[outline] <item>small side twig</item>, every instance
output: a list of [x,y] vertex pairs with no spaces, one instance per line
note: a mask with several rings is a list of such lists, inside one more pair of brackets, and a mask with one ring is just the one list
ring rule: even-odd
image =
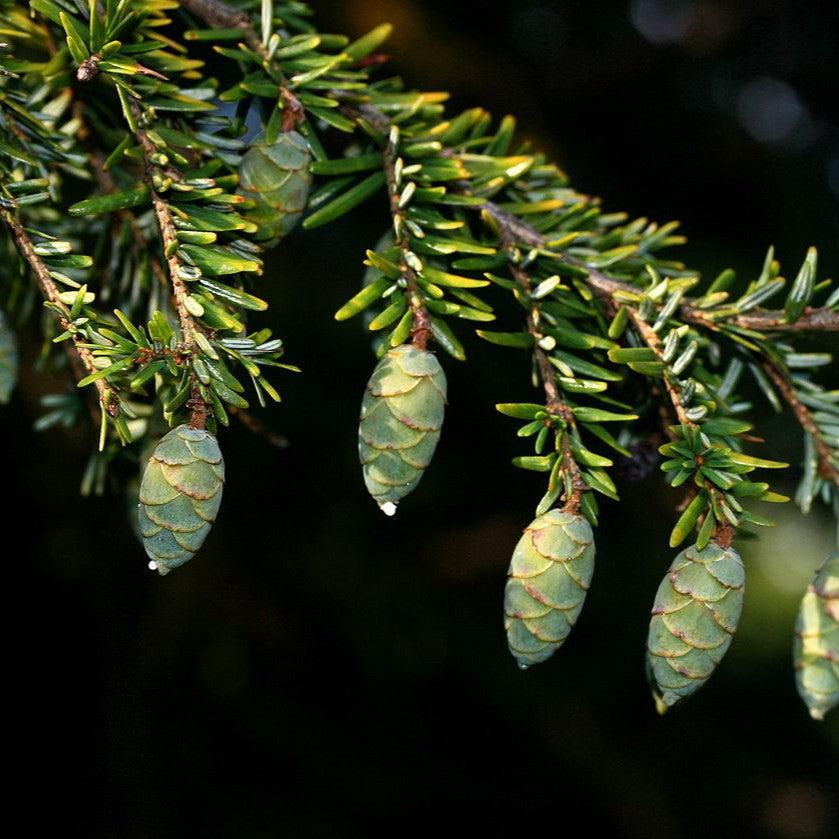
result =
[[[118,191],[118,186],[109,170],[105,168],[105,157],[97,147],[91,147],[88,151],[91,168],[99,188],[103,194],[110,194]],[[123,208],[116,211],[116,217],[128,224],[134,244],[134,251],[137,256],[147,251],[148,244],[136,215],[129,208]],[[77,97],[73,103],[73,114],[79,126],[76,132],[76,136],[81,143],[85,144],[89,141],[91,132],[85,118],[82,102]],[[168,288],[168,280],[158,257],[154,254],[149,254],[149,262],[152,273],[161,285]]]
[[271,445],[280,449],[288,448],[289,442],[285,436],[273,431],[269,428],[260,420],[247,411],[232,405],[227,407],[228,413],[234,415],[244,428],[250,432],[265,439]]
[[657,358],[665,364],[665,369],[662,376],[662,381],[679,423],[686,426],[695,427],[695,423],[688,418],[681,397],[681,391],[677,383],[673,382],[668,372],[666,363],[663,358],[658,334],[643,320],[638,311],[631,307],[626,307],[630,320],[646,346],[654,352]]
[[[83,337],[72,329],[72,320],[70,310],[60,299],[58,288],[52,278],[46,265],[35,251],[34,246],[27,232],[14,213],[5,208],[0,211],[3,220],[16,243],[18,250],[29,265],[42,296],[51,304],[50,308],[62,329],[72,332],[70,342],[63,342],[76,380],[80,380],[99,371],[91,352],[84,344]],[[113,390],[102,378],[95,380],[101,410],[113,418],[120,414],[119,400]],[[94,423],[99,419],[94,415]]]
[[832,450],[815,421],[808,407],[799,400],[792,384],[774,362],[767,360],[762,363],[762,367],[789,406],[797,421],[812,438],[817,454],[819,476],[830,481],[839,488],[839,470],[834,464]]
[[[180,324],[183,344],[192,353],[198,353],[196,336],[202,329],[191,313],[186,302],[189,293],[185,282],[181,276],[181,261],[177,254],[178,243],[176,227],[168,203],[160,196],[155,187],[155,180],[173,174],[163,171],[151,161],[157,150],[142,126],[144,116],[138,104],[131,102],[132,112],[137,123],[136,137],[144,155],[144,177],[150,195],[168,269],[174,304]],[[196,428],[203,428],[211,411],[200,391],[197,376],[191,372],[192,392],[187,404],[190,411],[189,425]]]
[[411,255],[409,236],[403,209],[401,205],[400,191],[396,173],[396,153],[395,144],[392,137],[386,143],[383,155],[383,165],[386,181],[390,212],[394,229],[395,243],[401,253],[400,266],[407,288],[407,299],[412,319],[411,333],[413,345],[423,351],[432,335],[430,315],[422,300],[417,281],[417,273],[410,263]]
[[[547,355],[538,343],[543,337],[540,326],[541,319],[538,305],[534,303],[529,309],[526,319],[527,330],[533,340],[533,356],[546,399],[546,408],[550,414],[560,417],[566,425],[561,441],[562,470],[569,477],[572,492],[565,498],[564,510],[574,513],[578,512],[583,493],[588,489],[583,479],[582,474],[571,450],[570,433],[575,427],[575,418],[572,410],[563,400],[556,382],[556,375]],[[502,228],[500,228],[508,258],[508,267],[513,277],[526,295],[530,294],[532,287],[530,275],[515,259],[516,244],[512,236]]]

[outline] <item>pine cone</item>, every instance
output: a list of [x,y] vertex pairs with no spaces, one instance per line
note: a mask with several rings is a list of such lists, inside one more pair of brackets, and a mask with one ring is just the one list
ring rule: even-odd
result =
[[181,425],[166,434],[156,447],[145,469],[140,487],[138,514],[140,531],[146,551],[151,560],[149,567],[163,575],[188,561],[202,545],[215,519],[221,502],[224,479],[224,465],[222,455],[215,437],[205,430]]
[[392,515],[399,501],[415,488],[431,460],[439,439],[444,416],[447,378],[433,353],[407,345],[401,345],[389,351],[377,365],[368,383],[362,403],[359,431],[359,454],[368,491],[386,514]]
[[562,645],[575,623],[582,608],[594,571],[595,548],[592,530],[585,517],[556,509],[552,509],[534,520],[525,530],[514,551],[508,573],[504,601],[505,625],[509,649],[522,669],[546,660]]
[[794,663],[798,691],[814,719],[821,720],[825,714],[839,703],[839,552],[833,552],[815,575],[802,600],[796,624],[794,644]]
[[733,548],[723,548],[712,542],[700,551],[694,544],[678,554],[657,590],[647,642],[647,664],[657,708],[661,714],[678,701],[696,692],[708,679],[729,647],[737,627],[742,608],[745,574],[741,559]]
[[4,404],[8,403],[17,380],[18,362],[17,346],[15,336],[4,313],[0,310],[0,403]]
[[305,208],[312,179],[310,172],[311,154],[308,143],[299,133],[292,131],[280,135],[275,143],[268,145],[261,141],[253,143],[241,160],[239,171],[239,193],[254,200],[257,205],[244,213],[245,217],[259,226],[255,238],[270,248],[294,228]]

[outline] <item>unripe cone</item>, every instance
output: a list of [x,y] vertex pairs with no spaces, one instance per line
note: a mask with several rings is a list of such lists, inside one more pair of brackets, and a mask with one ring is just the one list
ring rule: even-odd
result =
[[657,707],[661,713],[681,699],[693,694],[707,681],[729,647],[737,626],[742,609],[745,574],[741,559],[733,548],[724,548],[711,541],[702,551],[693,545],[678,554],[658,589],[652,613],[647,644],[647,663]]
[[145,469],[140,486],[138,512],[139,528],[146,551],[151,560],[149,567],[163,575],[190,560],[204,541],[216,517],[221,502],[224,479],[224,465],[222,455],[215,437],[205,430],[181,425],[166,434],[157,445]]
[[309,168],[311,161],[311,152],[307,141],[296,131],[281,133],[276,142],[270,145],[261,140],[254,142],[242,158],[239,169],[239,193],[254,200],[257,205],[244,213],[247,218],[259,226],[255,238],[270,247],[290,232],[297,223],[306,205],[312,178]]
[[4,312],[0,311],[0,403],[7,403],[16,384],[18,364],[18,356],[16,340]]
[[505,627],[510,651],[522,669],[547,659],[562,645],[575,623],[582,608],[594,571],[595,547],[591,526],[583,516],[553,508],[534,520],[525,530],[514,551],[508,573],[504,599]]
[[802,600],[796,624],[794,644],[794,662],[798,692],[808,708],[812,717],[817,720],[823,719],[826,713],[839,703],[839,551],[829,556],[815,576]]
[[444,416],[447,378],[433,353],[407,345],[400,345],[387,353],[377,365],[368,383],[362,403],[359,431],[359,454],[367,489],[383,511],[392,516],[398,502],[415,488],[431,460],[439,439]]

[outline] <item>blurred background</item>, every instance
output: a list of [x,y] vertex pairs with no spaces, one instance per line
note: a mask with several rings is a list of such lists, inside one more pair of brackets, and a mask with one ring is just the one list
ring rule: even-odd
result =
[[[129,526],[122,496],[80,500],[77,489],[91,440],[84,432],[32,432],[40,395],[59,386],[29,372],[14,402],[0,413],[7,451],[8,677],[13,770],[19,784],[39,789],[37,823],[97,837],[358,837],[424,829],[527,836],[582,825],[593,835],[640,837],[746,836],[809,839],[839,836],[839,718],[811,723],[795,691],[789,655],[794,614],[809,577],[833,545],[833,524],[821,508],[804,519],[792,505],[773,509],[780,526],[743,550],[748,572],[746,605],[737,638],[718,673],[694,699],[659,719],[642,672],[646,625],[654,591],[673,554],[667,547],[674,497],[657,475],[623,489],[623,504],[604,503],[594,586],[571,640],[550,662],[522,674],[509,656],[501,624],[501,596],[509,554],[543,492],[542,477],[513,469],[508,460],[523,451],[514,422],[495,413],[492,403],[530,399],[529,372],[520,354],[467,339],[468,364],[446,360],[451,405],[433,467],[393,520],[383,517],[365,493],[356,459],[357,412],[373,360],[358,323],[335,324],[331,314],[359,286],[363,254],[385,228],[384,206],[371,205],[323,231],[294,235],[273,254],[260,294],[271,300],[271,320],[305,375],[283,378],[284,404],[259,416],[289,444],[275,448],[237,426],[223,434],[229,477],[219,521],[197,560],[163,580],[152,574]],[[394,23],[393,64],[413,85],[453,91],[453,104],[517,114],[522,131],[564,165],[578,189],[603,196],[605,206],[664,221],[680,217],[691,240],[682,258],[710,274],[732,264],[745,280],[759,270],[767,244],[774,243],[788,275],[811,243],[820,247],[822,276],[839,274],[839,9],[834,2],[665,0],[556,1],[316,0],[323,29],[358,35],[385,19]],[[760,408],[769,454],[798,463],[801,443],[795,425]],[[796,468],[780,476],[780,491],[794,491]],[[33,333],[25,349],[30,361],[39,350]]]

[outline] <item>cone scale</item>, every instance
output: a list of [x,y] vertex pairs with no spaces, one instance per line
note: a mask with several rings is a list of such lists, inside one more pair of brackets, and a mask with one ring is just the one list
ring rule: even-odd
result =
[[291,131],[280,135],[275,143],[267,144],[262,140],[254,142],[242,158],[239,168],[239,193],[255,201],[256,206],[245,211],[246,218],[259,226],[255,238],[267,247],[273,246],[294,228],[305,208],[312,179],[309,169],[311,161],[311,152],[307,141],[297,132]]
[[522,669],[546,660],[562,645],[576,621],[583,606],[594,571],[595,547],[591,526],[585,518],[574,513],[553,509],[534,520],[525,530],[514,551],[509,569],[504,598],[504,622],[510,651]]
[[833,552],[816,573],[802,600],[796,623],[793,654],[797,688],[813,719],[822,720],[827,712],[839,704],[839,552]]
[[221,502],[224,479],[224,463],[216,438],[206,430],[180,425],[166,434],[154,449],[143,475],[139,492],[138,523],[144,546],[150,560],[149,567],[163,575],[187,562],[202,545],[216,517]]
[[366,487],[383,512],[392,516],[400,500],[415,489],[432,458],[439,439],[444,418],[446,394],[446,377],[433,353],[408,345],[401,345],[389,351],[377,365],[368,383],[362,402],[359,430],[359,455]]
[[735,633],[742,609],[745,574],[741,559],[733,548],[724,548],[712,542],[700,551],[694,544],[679,553],[658,588],[652,613],[647,643],[647,667],[657,708],[661,714],[677,702],[695,693],[709,678],[729,647]]

